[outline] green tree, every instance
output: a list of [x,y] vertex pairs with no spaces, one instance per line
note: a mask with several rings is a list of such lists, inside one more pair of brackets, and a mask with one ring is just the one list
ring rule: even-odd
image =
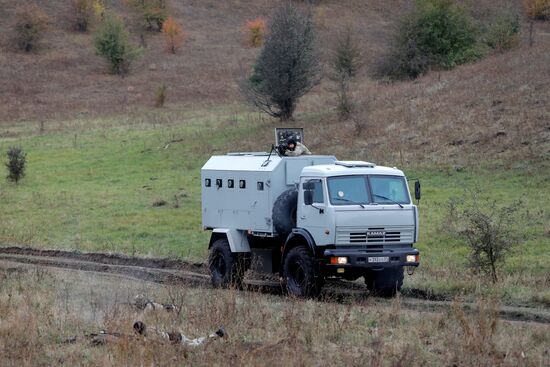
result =
[[241,89],[251,104],[270,115],[285,120],[291,119],[299,99],[320,81],[320,69],[319,56],[316,48],[314,28],[310,14],[303,12],[291,3],[287,3],[276,10],[271,19],[268,26],[269,31],[263,47],[254,67],[253,75],[242,82]]
[[425,73],[433,67],[448,69],[464,63],[478,59],[481,55],[477,48],[476,30],[467,14],[452,0],[416,0],[414,9],[404,16],[398,23],[397,30],[388,53],[383,59],[378,68],[378,74],[392,79],[415,78]]
[[110,63],[111,70],[114,74],[125,75],[129,70],[132,61],[141,53],[142,50],[130,43],[128,34],[121,19],[115,15],[108,14],[98,28],[95,38],[95,44],[97,53],[105,58]]

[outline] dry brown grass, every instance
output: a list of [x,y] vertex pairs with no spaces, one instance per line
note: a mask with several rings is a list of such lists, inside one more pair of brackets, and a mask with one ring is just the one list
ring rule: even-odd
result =
[[[70,365],[83,364],[112,366],[125,365],[310,365],[393,366],[416,365],[515,365],[536,366],[548,363],[549,326],[545,325],[500,322],[496,317],[497,304],[480,299],[477,313],[464,313],[459,303],[446,313],[422,313],[402,310],[400,298],[388,302],[369,298],[361,304],[303,301],[251,292],[202,290],[173,286],[162,287],[121,278],[107,277],[61,270],[51,271],[12,268],[0,271],[1,286],[0,299],[0,349],[3,365]],[[224,324],[228,337],[194,349],[161,342],[153,338],[143,339],[133,336],[132,325],[137,319],[163,330],[181,330],[190,337],[202,336]],[[144,314],[135,311],[126,303],[134,296],[133,292],[146,292],[149,297],[182,306],[179,313],[152,312]],[[104,345],[93,346],[84,335],[101,329],[124,334],[121,338],[113,338]],[[77,336],[76,343],[66,343],[67,338]]]

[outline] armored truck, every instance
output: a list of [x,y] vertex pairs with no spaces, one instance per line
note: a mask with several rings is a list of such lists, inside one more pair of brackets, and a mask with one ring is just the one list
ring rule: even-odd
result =
[[[202,193],[202,217],[203,229],[212,231],[209,243],[209,268],[213,285],[217,287],[240,286],[245,272],[249,269],[278,274],[289,294],[304,297],[317,295],[327,278],[339,278],[355,280],[363,276],[368,290],[383,295],[392,295],[402,287],[405,266],[413,268],[419,266],[419,251],[413,247],[418,239],[418,210],[410,195],[406,177],[401,170],[362,161],[338,161],[334,156],[320,155],[307,155],[294,157],[260,153],[234,153],[212,156],[201,169]],[[420,186],[418,180],[415,184],[415,197],[420,200]]]

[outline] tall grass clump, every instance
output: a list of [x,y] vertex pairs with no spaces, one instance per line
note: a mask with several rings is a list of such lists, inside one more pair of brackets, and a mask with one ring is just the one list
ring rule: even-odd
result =
[[30,52],[38,48],[40,42],[48,28],[51,19],[36,5],[24,5],[17,8],[15,16],[15,21],[13,27],[13,42],[16,48],[25,52]]
[[95,45],[97,53],[108,61],[112,73],[124,76],[129,70],[131,63],[139,54],[141,50],[137,47],[130,43],[128,33],[124,27],[124,24],[120,18],[112,14],[108,14],[98,28],[95,38]]
[[386,77],[390,79],[398,79],[415,78],[434,68],[449,69],[461,64],[478,59],[481,55],[476,46],[476,38],[477,32],[470,19],[461,7],[451,0],[416,0],[414,8],[398,21],[397,28],[388,52],[379,62],[375,73],[380,77]]
[[159,108],[163,107],[166,99],[166,89],[167,91],[166,85],[162,84],[156,89],[155,96],[155,107]]
[[262,18],[255,18],[257,19],[247,21],[245,26],[246,42],[248,46],[253,47],[260,47],[263,43],[265,38],[266,26],[266,21]]
[[26,154],[21,147],[10,147],[7,152],[7,161],[5,165],[8,171],[7,180],[18,184],[21,179],[25,176],[26,162]]
[[174,18],[169,16],[162,26],[162,32],[165,38],[166,50],[174,55],[183,42],[184,38],[184,34],[182,28]]

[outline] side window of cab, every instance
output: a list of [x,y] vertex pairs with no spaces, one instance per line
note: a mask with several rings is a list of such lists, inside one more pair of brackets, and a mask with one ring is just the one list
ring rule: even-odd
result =
[[305,186],[311,187],[313,192],[313,203],[321,204],[325,204],[324,197],[323,183],[321,179],[310,179],[305,182],[304,185]]

